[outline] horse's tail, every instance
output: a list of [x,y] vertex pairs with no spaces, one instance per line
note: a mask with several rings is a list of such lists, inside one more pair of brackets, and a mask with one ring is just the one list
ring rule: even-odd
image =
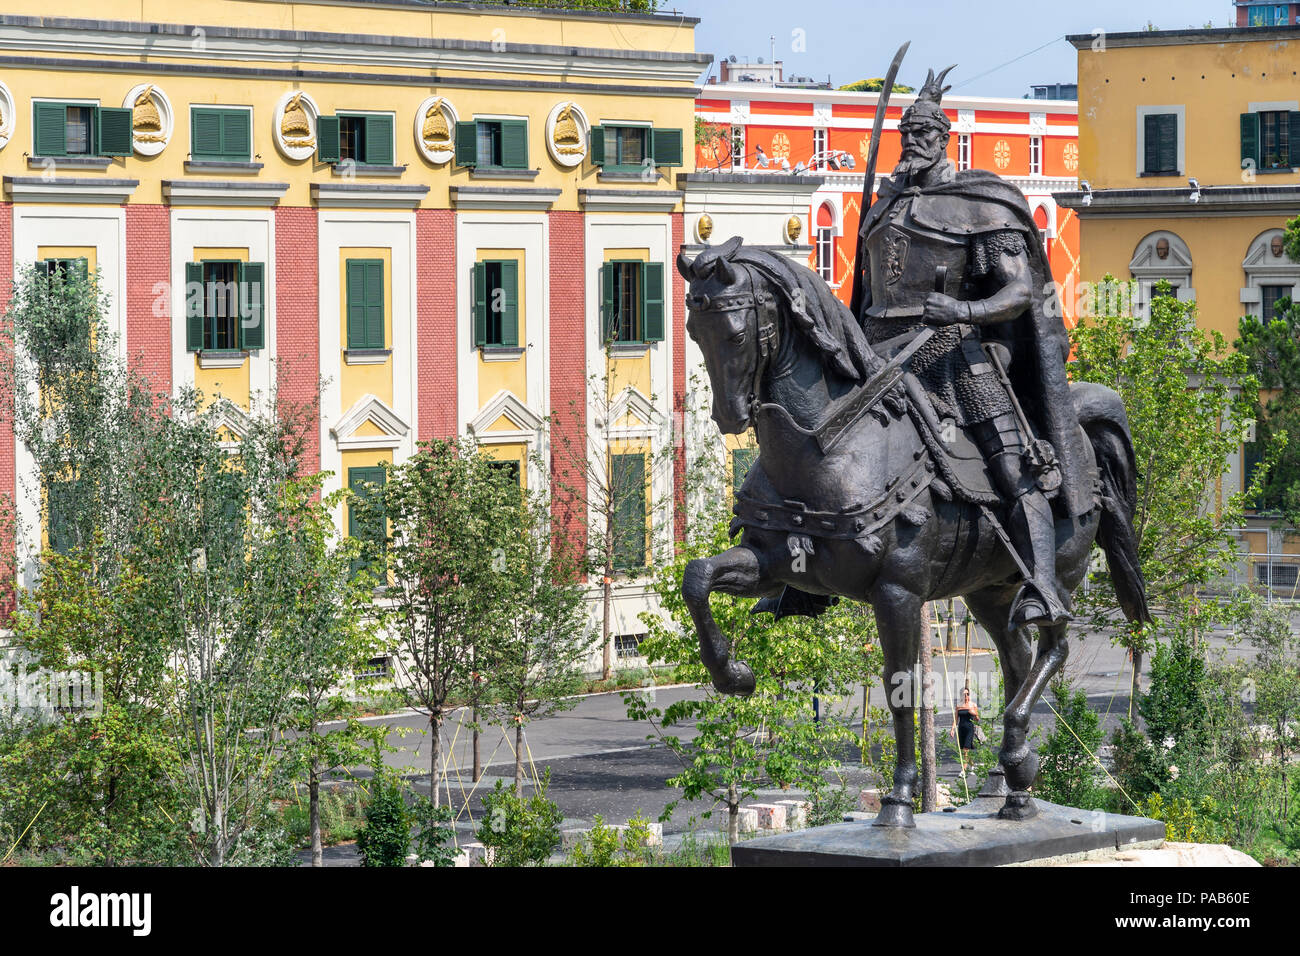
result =
[[1136,507],[1136,463],[1125,408],[1117,392],[1096,383],[1075,383],[1071,390],[1080,422],[1095,452],[1101,486],[1099,500],[1101,508],[1097,539],[1105,554],[1112,581],[1120,606],[1128,620],[1135,622],[1151,621],[1133,524]]

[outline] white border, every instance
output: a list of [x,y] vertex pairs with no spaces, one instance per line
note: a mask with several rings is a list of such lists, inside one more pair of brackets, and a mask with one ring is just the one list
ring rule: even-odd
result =
[[[156,83],[143,83],[135,86],[124,96],[121,106],[132,110],[132,142],[134,151],[144,156],[155,156],[162,152],[171,141],[174,133],[174,113],[170,101],[165,92]],[[143,91],[152,87],[153,91],[150,98],[158,110],[163,129],[161,142],[142,141],[137,139],[134,127],[134,102]]]

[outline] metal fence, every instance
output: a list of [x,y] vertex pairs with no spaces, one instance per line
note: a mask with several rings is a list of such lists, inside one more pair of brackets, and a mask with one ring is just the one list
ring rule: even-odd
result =
[[1212,590],[1225,592],[1245,588],[1259,595],[1269,602],[1293,602],[1300,598],[1300,554],[1240,552],[1230,573],[1217,581]]

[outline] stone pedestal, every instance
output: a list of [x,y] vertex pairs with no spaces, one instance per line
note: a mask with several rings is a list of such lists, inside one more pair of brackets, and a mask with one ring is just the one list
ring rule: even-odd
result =
[[951,811],[915,815],[916,828],[908,830],[874,827],[868,819],[747,840],[732,847],[732,863],[737,866],[995,866],[1065,858],[1079,859],[1097,852],[1160,846],[1165,836],[1164,823],[1149,819],[1070,808],[1035,799],[1038,815],[1023,821],[1000,820],[996,814],[1004,802],[1001,798],[981,798]]

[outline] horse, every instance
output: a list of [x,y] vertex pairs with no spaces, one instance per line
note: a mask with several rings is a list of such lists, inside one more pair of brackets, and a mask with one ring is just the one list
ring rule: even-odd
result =
[[[1002,747],[981,795],[1006,797],[997,815],[1005,819],[1024,820],[1037,814],[1028,792],[1039,766],[1027,737],[1032,709],[1068,656],[1067,624],[1038,626],[1037,655],[1029,629],[1011,624],[1011,606],[1023,577],[992,506],[964,500],[941,477],[932,443],[927,445],[902,366],[873,351],[860,324],[814,272],[775,253],[750,247],[735,238],[688,259],[680,252],[675,264],[688,285],[686,330],[701,350],[712,391],[711,417],[723,433],[756,432],[760,452],[736,494],[732,535],[742,534],[738,544],[718,554],[687,563],[681,590],[697,631],[702,661],[720,693],[752,694],[756,681],[710,613],[711,592],[762,599],[753,610],[814,615],[844,597],[871,605],[878,628],[898,755],[893,785],[873,823],[879,827],[912,828],[917,775],[914,744],[914,665],[918,662],[925,601],[960,596],[998,649],[1007,696]],[[1081,516],[1056,516],[1056,571],[1063,594],[1071,594],[1087,572],[1094,540],[1104,551],[1120,604],[1130,621],[1149,619],[1132,526],[1136,486],[1134,454],[1123,402],[1116,392],[1094,383],[1072,383],[1070,394],[1095,470],[1093,507]]]

